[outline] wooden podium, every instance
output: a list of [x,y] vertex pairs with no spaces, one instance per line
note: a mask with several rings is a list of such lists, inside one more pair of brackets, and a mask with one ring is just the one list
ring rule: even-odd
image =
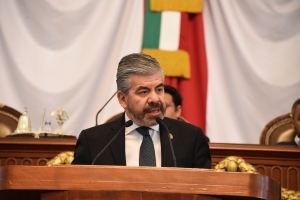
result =
[[9,199],[52,200],[69,200],[73,199],[88,200],[105,199],[144,200],[182,199],[193,200],[211,200],[224,199],[228,200],[237,199],[241,200],[258,199],[264,199],[281,200],[281,188],[278,182],[264,175],[244,173],[214,172],[210,170],[182,168],[162,168],[138,167],[100,166],[66,165],[50,166],[5,166],[0,168],[0,199],[11,200]]

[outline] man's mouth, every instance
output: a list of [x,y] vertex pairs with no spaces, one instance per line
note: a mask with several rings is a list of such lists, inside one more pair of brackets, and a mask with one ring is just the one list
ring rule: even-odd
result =
[[157,103],[153,104],[155,103],[151,104],[147,107],[145,108],[144,109],[144,113],[149,113],[153,114],[162,112],[163,109],[161,104]]
[[162,110],[158,109],[152,109],[147,112],[149,113],[154,113],[152,114],[160,112]]

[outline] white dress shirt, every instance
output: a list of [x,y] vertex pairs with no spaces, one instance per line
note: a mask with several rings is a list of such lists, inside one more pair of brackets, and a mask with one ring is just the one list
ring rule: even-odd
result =
[[294,139],[295,143],[299,146],[300,146],[300,139],[297,134]]
[[[139,166],[139,157],[140,147],[143,140],[143,136],[139,133],[137,132],[136,128],[140,127],[134,123],[129,127],[125,127],[125,145],[126,165],[129,166]],[[157,167],[161,167],[161,146],[159,129],[159,125],[154,125],[156,126],[150,126],[149,129],[149,134],[154,144],[155,151],[156,165]],[[125,112],[125,121],[129,120]]]

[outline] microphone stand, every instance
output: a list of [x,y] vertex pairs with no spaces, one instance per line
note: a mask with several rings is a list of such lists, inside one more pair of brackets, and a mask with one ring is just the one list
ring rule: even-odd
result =
[[117,93],[117,90],[111,97],[104,105],[97,113],[96,116],[96,125],[97,127],[98,123],[97,119],[99,114],[104,108],[111,100]]
[[163,125],[167,131],[169,142],[172,155],[174,166],[175,167],[177,167],[176,157],[174,151],[172,143],[170,136],[170,133],[168,128],[164,122],[163,122],[161,118],[157,117],[156,120],[156,122]]
[[117,137],[119,133],[120,133],[123,128],[131,126],[133,123],[131,120],[127,120],[129,121],[125,122],[125,124],[120,128],[116,134],[109,142],[102,150],[101,152],[97,154],[97,156],[93,159],[92,164],[93,166],[95,162],[98,158],[98,156],[99,158],[101,154],[102,156],[102,154],[110,145]]

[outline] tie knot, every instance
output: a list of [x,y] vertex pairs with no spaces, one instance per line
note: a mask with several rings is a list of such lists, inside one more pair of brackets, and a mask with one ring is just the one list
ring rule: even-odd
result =
[[147,127],[139,127],[135,129],[142,135],[145,136],[149,136],[149,128]]

